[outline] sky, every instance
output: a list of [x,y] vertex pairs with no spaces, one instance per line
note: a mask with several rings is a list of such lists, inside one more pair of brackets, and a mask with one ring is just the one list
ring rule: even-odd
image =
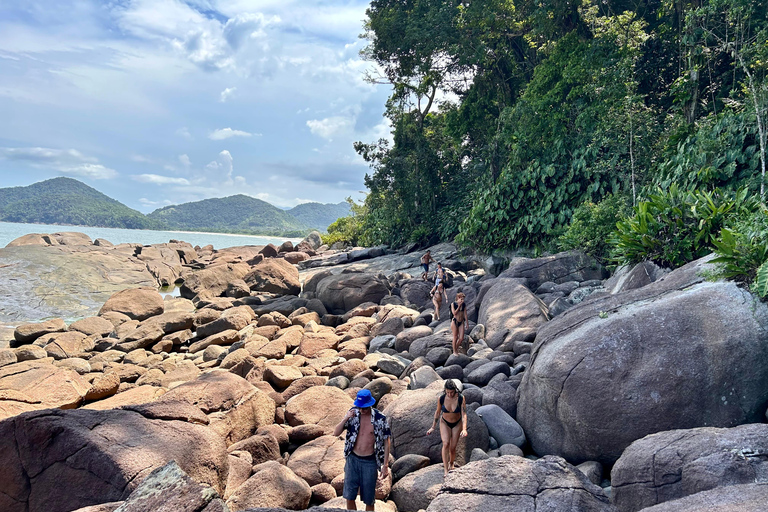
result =
[[355,141],[371,142],[391,135],[382,113],[389,88],[364,82],[363,73],[374,65],[358,56],[367,41],[360,39],[367,1],[351,0],[0,0],[0,187],[21,186],[59,176],[75,178],[145,214],[166,205],[245,193],[283,208],[306,202],[338,203],[348,196],[361,199],[367,166],[352,148]]

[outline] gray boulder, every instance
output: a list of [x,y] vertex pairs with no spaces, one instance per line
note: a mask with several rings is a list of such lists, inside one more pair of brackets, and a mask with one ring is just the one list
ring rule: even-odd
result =
[[[406,454],[417,454],[427,456],[434,463],[440,463],[442,444],[439,433],[427,436],[426,432],[432,424],[439,397],[442,393],[442,385],[436,384],[429,388],[411,391],[407,390],[400,394],[397,400],[388,406],[383,412],[389,417],[393,436],[392,441],[392,449],[396,457],[402,456]],[[468,436],[460,440],[457,449],[457,463],[461,465],[467,462],[473,448],[488,449],[488,431],[483,422],[476,414],[468,410]]]
[[376,352],[383,348],[393,348],[395,345],[395,335],[382,335],[373,338],[370,342],[368,348],[370,352]]
[[535,290],[544,283],[550,281],[558,284],[570,281],[576,281],[580,282],[590,280],[608,278],[608,273],[596,260],[580,251],[574,250],[536,259],[518,258],[510,264],[509,268],[500,274],[499,277],[520,278],[525,278],[530,289]]
[[526,287],[514,280],[497,279],[484,295],[479,310],[477,323],[485,326],[486,339],[494,339],[496,333],[505,329],[511,331],[521,328],[531,328],[536,329],[547,321],[546,306],[532,293]]
[[390,499],[396,503],[398,512],[416,512],[427,508],[432,500],[436,497],[443,483],[443,478],[444,472],[442,463],[425,467],[402,477],[393,486],[390,495]]
[[494,404],[490,404],[479,407],[475,413],[483,420],[491,436],[495,438],[499,445],[509,444],[513,444],[519,447],[524,446],[526,439],[524,431],[516,421],[500,407]]
[[615,464],[611,474],[615,504],[621,512],[634,512],[650,506],[680,498],[703,491],[737,484],[768,483],[768,462],[764,454],[768,452],[768,424],[749,424],[728,429],[712,428],[700,428],[662,432],[648,436],[631,444]]
[[748,484],[734,485],[701,492],[682,498],[643,509],[643,512],[699,512],[703,511],[712,512],[765,512],[768,501],[768,483],[754,483]]
[[530,512],[552,511],[613,512],[609,499],[601,488],[589,482],[583,474],[560,458],[550,456],[534,461],[516,456],[502,456],[472,463],[457,469],[447,476],[438,494],[428,507],[426,512],[452,512],[459,510],[472,512],[501,511]]
[[382,354],[377,363],[378,368],[383,372],[392,375],[399,376],[404,372],[410,362],[401,357]]
[[497,375],[502,374],[507,378],[510,374],[510,369],[509,365],[503,362],[497,362],[489,362],[481,366],[470,373],[467,378],[467,381],[478,386],[485,386]]
[[415,390],[425,388],[434,382],[442,380],[441,378],[433,368],[429,366],[422,366],[410,374],[410,380],[409,389]]
[[416,454],[406,454],[395,461],[391,468],[394,483],[396,482],[405,476],[426,467],[430,465],[431,462],[429,458],[425,456]]
[[668,273],[669,269],[662,269],[650,261],[646,261],[638,264],[633,267],[624,266],[619,268],[609,279],[605,281],[604,286],[608,292],[613,294],[640,288],[658,280]]
[[687,265],[640,289],[594,299],[578,305],[540,328],[534,345],[531,362],[518,390],[518,419],[528,435],[534,451],[540,454],[557,454],[577,463],[589,460],[612,464],[632,442],[649,434],[672,429],[705,426],[729,427],[741,424],[762,421],[768,399],[768,306],[731,282],[705,282],[700,272],[708,266],[705,259]]
[[389,290],[384,282],[380,280],[376,274],[362,273],[350,273],[346,274],[332,275],[323,279],[317,284],[316,293],[317,298],[321,300],[329,312],[333,314],[342,314],[365,302],[371,302],[378,304],[383,297],[389,294]]
[[493,382],[486,386],[482,391],[482,406],[495,404],[500,407],[513,418],[516,416],[517,408],[516,388],[507,382]]

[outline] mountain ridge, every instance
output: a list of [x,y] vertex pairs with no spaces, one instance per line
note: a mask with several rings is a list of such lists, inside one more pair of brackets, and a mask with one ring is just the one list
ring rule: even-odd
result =
[[349,207],[344,203],[305,203],[289,209],[281,209],[267,202],[244,194],[177,204],[160,208],[146,215],[122,203],[75,179],[66,177],[57,177],[24,186],[0,188],[0,221],[11,222],[135,229],[197,231],[261,235],[302,236],[314,228],[323,231],[340,216],[349,215]]

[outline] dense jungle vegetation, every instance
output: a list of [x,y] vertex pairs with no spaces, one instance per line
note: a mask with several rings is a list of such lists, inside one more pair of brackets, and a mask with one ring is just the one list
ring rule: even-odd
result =
[[768,227],[764,204],[766,118],[768,114],[768,17],[766,0],[633,1],[495,0],[372,0],[362,36],[369,41],[362,54],[381,71],[368,80],[393,86],[384,114],[392,124],[393,141],[357,142],[354,149],[370,164],[365,202],[354,206],[354,214],[329,227],[330,239],[369,245],[451,241],[483,251],[524,249],[537,252],[581,247],[603,261],[616,264],[648,259],[675,267],[718,248],[731,275],[750,281],[765,258]]

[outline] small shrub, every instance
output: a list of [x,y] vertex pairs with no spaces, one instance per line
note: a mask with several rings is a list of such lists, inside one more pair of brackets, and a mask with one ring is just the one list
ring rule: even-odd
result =
[[713,262],[720,264],[719,277],[729,278],[746,284],[753,283],[754,291],[762,297],[768,295],[766,287],[768,275],[768,268],[765,264],[768,259],[768,210],[762,205],[753,212],[734,221],[731,226],[722,229],[720,235],[714,242],[717,254]]
[[675,183],[666,190],[660,190],[646,201],[639,203],[631,217],[617,224],[617,229],[612,238],[611,259],[618,264],[631,264],[649,260],[661,266],[676,268],[706,255],[715,250],[714,241],[724,227],[737,218],[754,210],[756,203],[745,188],[733,193],[716,189],[711,192],[681,190]]
[[588,202],[582,204],[575,210],[570,223],[565,231],[557,240],[557,248],[563,250],[580,249],[602,263],[606,262],[609,256],[610,247],[608,240],[610,236],[616,229],[617,223],[626,218],[631,210],[624,197],[616,195],[610,195],[598,203]]

